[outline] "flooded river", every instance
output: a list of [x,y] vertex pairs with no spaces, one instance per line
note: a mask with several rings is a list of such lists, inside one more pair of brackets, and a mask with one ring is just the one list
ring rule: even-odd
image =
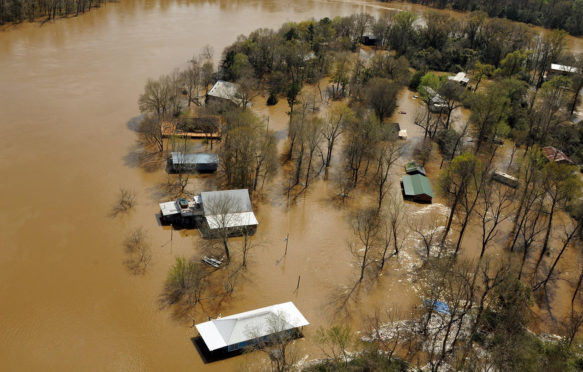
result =
[[[54,370],[114,371],[201,370],[235,370],[243,358],[204,365],[190,339],[195,333],[193,327],[173,320],[169,311],[159,309],[157,301],[166,273],[176,256],[191,256],[196,253],[197,231],[180,231],[173,234],[158,225],[156,186],[166,178],[162,171],[148,172],[136,167],[134,160],[136,134],[128,128],[128,122],[138,115],[137,100],[147,79],[180,67],[206,44],[214,46],[216,60],[223,49],[237,37],[259,27],[279,27],[283,22],[314,17],[344,15],[363,10],[375,12],[394,5],[359,2],[298,0],[214,1],[144,1],[122,0],[79,17],[45,24],[26,24],[5,28],[0,33],[0,196],[0,369],[7,371]],[[223,315],[292,300],[312,324],[308,334],[330,320],[324,308],[329,291],[353,276],[352,258],[345,245],[351,234],[346,211],[331,202],[327,183],[318,182],[310,193],[288,212],[285,199],[277,189],[258,207],[259,229],[245,284],[223,308]],[[140,226],[147,230],[153,253],[151,266],[144,276],[131,276],[123,265],[125,257],[122,242],[129,231]],[[370,298],[396,306],[408,307],[414,299],[404,283],[385,281]],[[128,216],[108,216],[121,186],[137,192],[138,205]],[[286,116],[281,112],[274,112],[274,125],[284,128]],[[282,260],[285,234],[290,234],[288,255]],[[301,288],[294,292],[300,274]],[[413,8],[399,3],[399,8]]]

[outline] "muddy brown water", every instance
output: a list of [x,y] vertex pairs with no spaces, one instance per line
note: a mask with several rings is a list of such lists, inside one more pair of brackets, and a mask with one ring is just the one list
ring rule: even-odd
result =
[[[0,34],[0,189],[0,370],[94,370],[105,371],[174,370],[234,370],[247,360],[246,356],[205,365],[189,339],[196,334],[189,324],[173,320],[168,310],[160,310],[157,301],[167,271],[176,256],[191,256],[197,253],[198,232],[186,230],[174,231],[158,225],[155,217],[159,195],[157,186],[166,179],[163,171],[148,172],[138,167],[135,158],[135,134],[129,127],[138,114],[137,100],[146,80],[181,66],[207,43],[214,47],[215,57],[238,36],[260,27],[278,27],[285,21],[349,14],[357,11],[396,8],[423,11],[419,6],[328,1],[141,1],[123,0],[79,17],[42,25],[26,24],[4,28]],[[277,187],[269,188],[268,198],[256,208],[260,226],[245,283],[221,309],[223,315],[292,300],[310,321],[305,340],[300,342],[301,356],[318,354],[310,339],[318,325],[328,325],[327,296],[336,288],[349,284],[355,269],[345,242],[352,237],[346,210],[331,202],[332,186],[320,181],[288,211],[285,198]],[[139,226],[147,230],[154,255],[146,275],[131,276],[122,263],[126,257],[121,243],[128,232]],[[407,308],[417,301],[408,284],[387,270],[386,279],[370,290],[362,307],[371,308],[376,304]],[[136,190],[139,204],[126,216],[109,217],[120,186]],[[274,129],[285,130],[285,105],[257,110],[270,113]],[[410,135],[420,134],[412,124],[413,103],[405,90],[400,100],[410,126]],[[282,259],[285,234],[290,233],[288,255]],[[193,179],[192,188],[199,191],[207,180]],[[200,312],[196,321],[219,315]],[[302,275],[300,289],[294,293],[298,276]],[[575,39],[579,50],[581,39]]]

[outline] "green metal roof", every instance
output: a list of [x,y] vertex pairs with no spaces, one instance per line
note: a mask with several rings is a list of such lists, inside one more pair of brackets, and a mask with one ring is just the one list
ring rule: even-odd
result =
[[416,162],[412,161],[413,162],[409,162],[405,165],[405,169],[406,173],[410,174],[415,172],[416,171],[420,172],[422,175],[426,175],[426,172],[423,166],[417,164]]
[[428,178],[420,174],[415,175],[404,175],[402,180],[404,189],[405,195],[411,196],[425,194],[433,198],[433,194],[430,182]]

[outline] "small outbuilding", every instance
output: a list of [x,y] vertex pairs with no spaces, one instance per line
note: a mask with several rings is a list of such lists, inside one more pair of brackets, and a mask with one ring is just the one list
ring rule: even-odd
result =
[[470,80],[464,72],[460,72],[453,76],[448,76],[448,79],[452,81],[456,82],[463,86],[467,86]]
[[498,182],[506,185],[513,188],[517,188],[519,185],[519,180],[515,177],[503,172],[499,171],[494,171],[491,176],[492,179]]
[[272,336],[282,333],[301,335],[301,328],[310,324],[292,302],[286,302],[245,312],[211,320],[196,325],[197,330],[209,351],[213,353],[231,353],[258,344],[269,343]]
[[218,80],[214,85],[207,94],[206,101],[207,104],[214,102],[221,103],[225,103],[225,102],[233,104],[240,107],[243,101],[239,98],[240,94],[239,85],[237,84],[221,80]]
[[229,190],[206,192],[201,192],[200,197],[204,212],[205,220],[201,228],[201,232],[204,237],[215,237],[222,232],[227,231],[229,235],[242,235],[246,234],[251,235],[255,233],[259,222],[253,212],[248,190],[246,189],[238,189],[236,190]]
[[408,137],[407,130],[405,129],[401,129],[400,131],[399,129],[398,135],[399,139],[401,139],[406,140]]
[[426,176],[426,172],[424,167],[420,165],[413,161],[412,162],[408,162],[405,166],[405,170],[408,175],[412,175],[419,174]]
[[549,162],[555,162],[561,164],[574,164],[572,160],[565,154],[560,150],[559,150],[552,146],[548,146],[541,149],[543,154]]
[[421,203],[431,203],[432,201],[433,193],[429,179],[423,175],[419,174],[413,175],[407,175],[403,176],[401,183],[404,198],[407,200],[410,200]]
[[180,152],[172,152],[168,160],[168,168],[169,172],[194,172],[209,173],[214,172],[217,170],[219,163],[218,155],[207,153],[199,153],[187,154]]

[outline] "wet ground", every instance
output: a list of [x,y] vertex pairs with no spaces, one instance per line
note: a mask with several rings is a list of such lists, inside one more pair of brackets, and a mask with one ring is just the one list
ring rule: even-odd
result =
[[[216,60],[223,49],[238,36],[259,27],[279,27],[282,22],[394,7],[423,10],[412,5],[314,1],[123,1],[105,6],[80,17],[40,25],[36,23],[5,27],[0,34],[0,122],[3,134],[0,138],[0,298],[3,304],[0,322],[0,358],[3,370],[235,370],[253,355],[204,365],[190,340],[196,333],[189,323],[175,321],[168,310],[159,309],[158,299],[167,271],[177,256],[196,256],[200,239],[196,230],[174,230],[159,225],[155,216],[162,197],[159,185],[166,181],[165,171],[140,168],[134,128],[138,113],[137,100],[146,80],[182,66],[207,43],[214,47]],[[338,291],[349,287],[357,277],[356,265],[346,245],[352,234],[348,219],[350,212],[367,200],[358,198],[340,206],[333,201],[334,185],[318,180],[290,208],[278,182],[281,173],[267,186],[265,200],[256,207],[260,224],[245,281],[220,311],[224,315],[286,301],[294,301],[312,325],[306,328],[306,339],[299,342],[302,355],[319,355],[311,340],[317,326],[329,324],[331,300]],[[402,262],[391,261],[381,281],[361,293],[352,321],[357,329],[359,317],[378,304],[406,309],[418,301],[404,275],[415,260],[415,252],[409,251]],[[145,228],[152,250],[152,260],[145,275],[132,275],[123,264],[127,257],[122,244],[126,236],[137,227]],[[402,90],[396,117],[415,143],[422,132],[413,122],[416,101],[411,99],[412,93]],[[128,214],[111,217],[111,210],[121,187],[136,190],[137,206]],[[284,135],[287,119],[285,101],[273,108],[255,107],[258,112],[270,112],[270,126]],[[191,179],[192,192],[213,186],[212,176]],[[220,314],[198,312],[196,322]],[[432,178],[437,175],[439,165],[427,166]],[[286,235],[290,235],[287,255],[283,257]],[[299,290],[295,291],[298,275],[302,277]],[[571,42],[579,48],[581,39]]]

